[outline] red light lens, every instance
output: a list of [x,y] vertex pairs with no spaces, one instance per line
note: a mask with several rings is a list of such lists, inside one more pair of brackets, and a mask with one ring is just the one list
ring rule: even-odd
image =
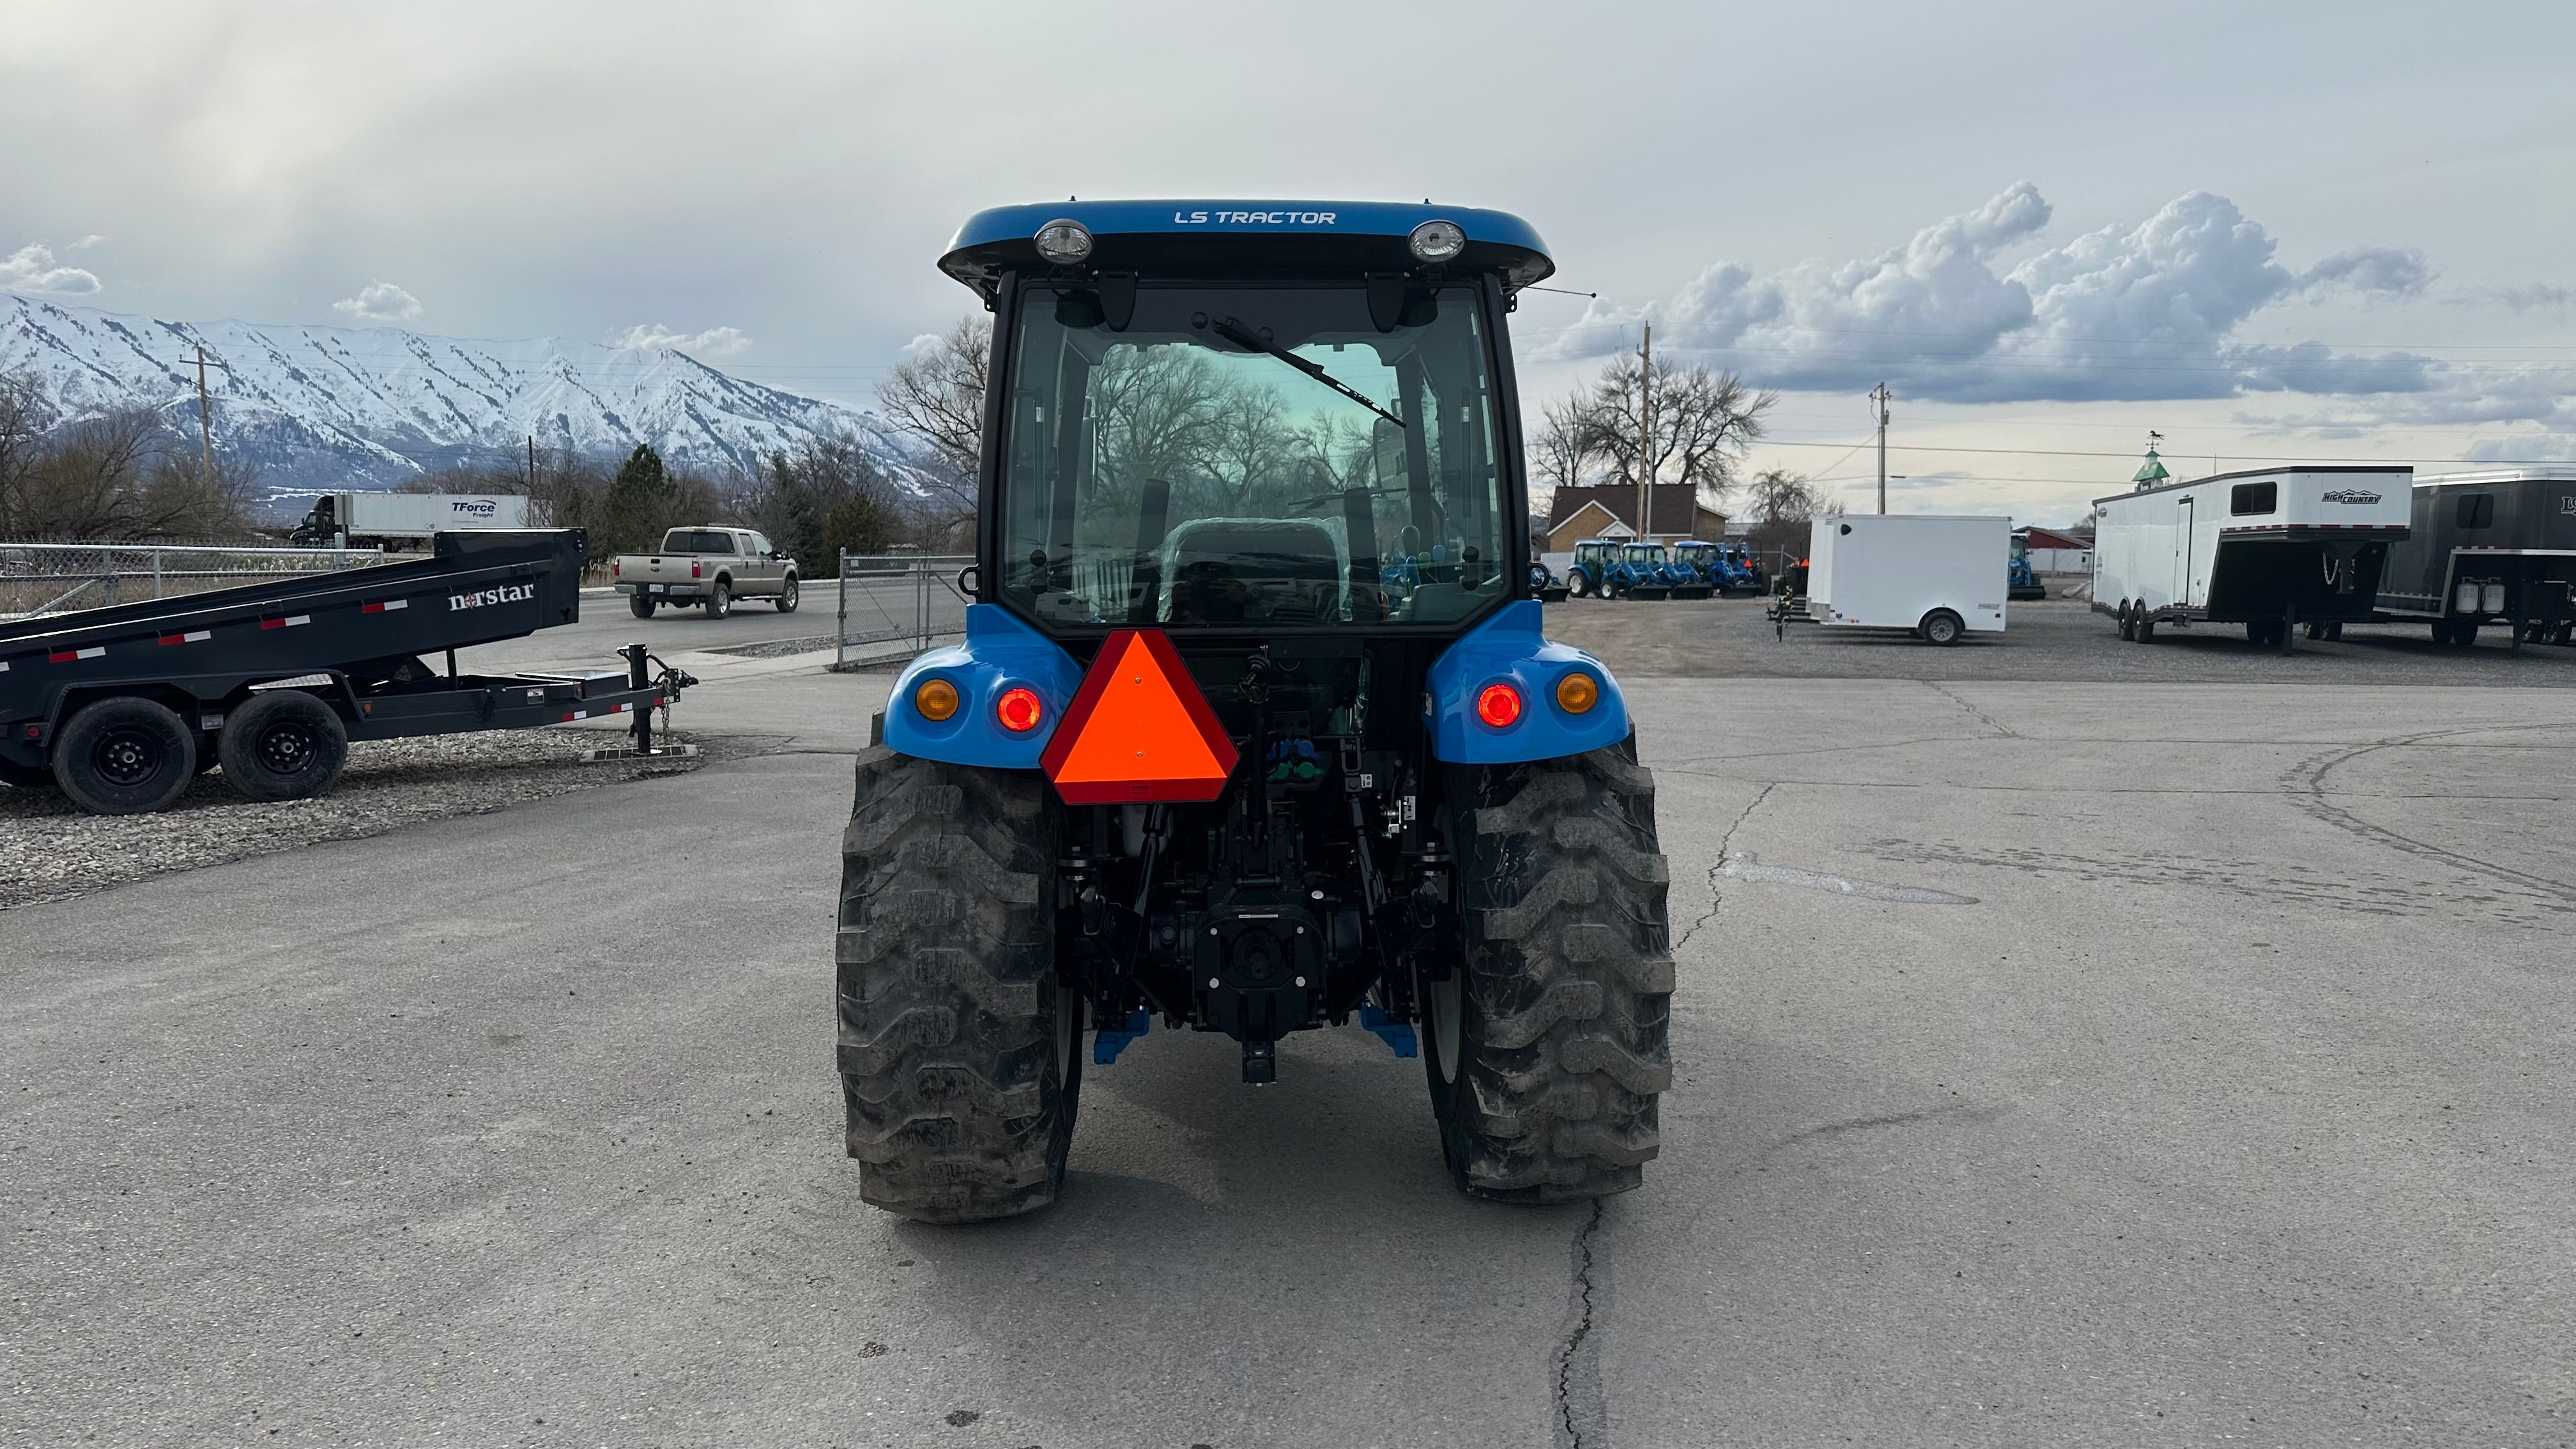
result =
[[1044,716],[1044,706],[1039,696],[1032,690],[1025,687],[1014,687],[1004,692],[997,701],[997,716],[1001,724],[1010,731],[1023,733],[1038,727]]
[[1516,723],[1523,711],[1523,700],[1518,690],[1510,684],[1499,682],[1487,685],[1477,696],[1476,710],[1479,717],[1487,726],[1506,729]]

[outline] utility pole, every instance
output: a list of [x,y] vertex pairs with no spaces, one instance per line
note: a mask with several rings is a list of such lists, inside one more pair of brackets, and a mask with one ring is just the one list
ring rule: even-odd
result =
[[535,456],[535,437],[529,434],[527,442],[527,469],[526,476],[529,495],[533,497],[535,490],[536,463]]
[[203,345],[200,341],[196,346],[196,361],[201,409],[201,440],[203,477],[210,480],[212,476],[210,397],[207,382],[207,364]]
[[1888,404],[1891,394],[1883,381],[1869,396],[1876,405],[1877,423],[1878,480],[1878,514],[1887,514],[1887,441],[1886,432],[1889,419]]
[[1641,354],[1641,426],[1638,463],[1639,475],[1639,503],[1636,542],[1647,543],[1650,526],[1652,433],[1654,407],[1651,350],[1651,321],[1644,324]]

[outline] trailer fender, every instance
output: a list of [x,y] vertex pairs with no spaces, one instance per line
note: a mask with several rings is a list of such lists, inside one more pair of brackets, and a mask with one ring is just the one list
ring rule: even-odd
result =
[[[1068,653],[998,604],[978,603],[967,606],[965,642],[924,653],[899,675],[885,712],[884,744],[902,754],[946,763],[1002,769],[1036,770],[1053,730],[1081,686],[1082,671]],[[1002,696],[1015,686],[1035,690],[1045,708],[1038,726],[1021,733],[1003,727],[996,708]],[[917,690],[935,678],[955,688],[958,706],[946,720],[931,720],[918,709]]]
[[[1424,703],[1437,760],[1466,764],[1509,764],[1565,757],[1621,743],[1629,734],[1630,724],[1619,685],[1599,660],[1581,650],[1544,638],[1542,609],[1535,600],[1512,601],[1446,651],[1431,670]],[[1520,697],[1519,715],[1505,725],[1490,724],[1478,711],[1479,698],[1496,683],[1510,684]],[[1590,709],[1575,713],[1559,703],[1558,687],[1568,674],[1588,673],[1598,693]]]

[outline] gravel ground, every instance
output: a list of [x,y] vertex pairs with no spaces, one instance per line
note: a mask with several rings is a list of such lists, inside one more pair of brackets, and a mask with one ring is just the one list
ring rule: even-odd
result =
[[2298,640],[2291,656],[2250,644],[2239,625],[2164,626],[2148,644],[2122,643],[2111,620],[2081,599],[2011,603],[2003,636],[1971,635],[1959,645],[1939,649],[1901,633],[1855,633],[1792,623],[1777,640],[1758,597],[1723,600],[1638,602],[1573,601],[1546,606],[1548,635],[1593,652],[1623,676],[1881,678],[1973,680],[2576,687],[2576,647],[2530,644],[2514,655],[2501,628],[2485,631],[2475,648],[2463,651],[2434,645],[2423,625],[2348,625],[2340,642]]
[[372,836],[424,821],[478,813],[607,784],[693,770],[707,758],[755,751],[758,744],[683,734],[663,738],[701,744],[702,756],[647,763],[632,760],[581,763],[579,752],[622,742],[623,734],[585,728],[485,732],[352,744],[346,773],[322,798],[254,804],[233,793],[216,770],[202,777],[166,812],[114,817],[86,816],[56,791],[0,788],[0,910],[76,896],[168,871],[186,870],[323,842]]
[[833,649],[836,643],[836,635],[824,634],[816,636],[769,640],[709,649],[703,652],[743,658],[772,658]]

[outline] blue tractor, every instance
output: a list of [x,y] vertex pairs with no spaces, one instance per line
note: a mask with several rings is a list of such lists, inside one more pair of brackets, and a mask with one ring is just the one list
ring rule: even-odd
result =
[[[1247,1084],[1273,1082],[1287,1033],[1354,1024],[1422,1062],[1446,1167],[1466,1193],[1522,1203],[1584,1199],[1634,1188],[1656,1148],[1673,975],[1653,794],[1619,685],[1596,658],[1545,637],[1529,573],[1527,489],[1507,324],[1516,293],[1554,269],[1531,227],[1499,212],[1385,203],[1057,203],[976,214],[940,261],[995,314],[966,637],[905,669],[857,766],[837,938],[838,1065],[862,1198],[917,1221],[956,1223],[1027,1213],[1062,1190],[1084,1066],[1107,1067],[1155,1023],[1233,1038]],[[1154,425],[1214,397],[1238,398],[1263,447],[1213,449]]]
[[2028,543],[2026,537],[2016,535],[2012,541],[2008,570],[2007,601],[2034,601],[2047,599],[2047,589],[2038,580],[2028,557]]
[[1668,564],[1662,544],[1632,543],[1619,544],[1606,571],[1605,597],[1659,600],[1669,597],[1675,585],[1675,576]]
[[1618,540],[1596,538],[1579,541],[1565,577],[1565,582],[1570,598],[1609,598],[1609,573],[1616,561],[1620,545]]

